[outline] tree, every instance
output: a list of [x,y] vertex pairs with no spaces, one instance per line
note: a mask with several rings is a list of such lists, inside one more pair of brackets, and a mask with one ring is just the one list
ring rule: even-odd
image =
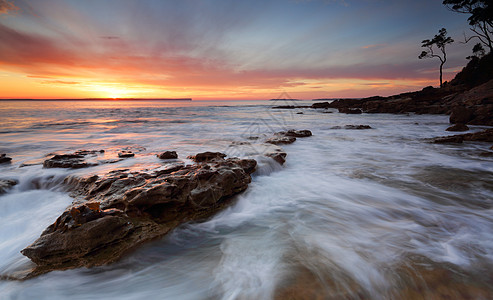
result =
[[[428,39],[422,41],[422,46],[428,49],[422,52],[418,57],[419,59],[436,57],[441,61],[440,67],[440,87],[444,86],[442,80],[443,70],[443,66],[447,60],[445,48],[446,45],[451,43],[455,41],[451,37],[447,37],[447,32],[445,28],[440,29],[438,34],[434,36],[434,38],[430,40]],[[441,51],[441,55],[435,53],[433,49],[434,44]]]
[[468,59],[478,59],[484,56],[485,55],[485,51],[481,43],[476,43],[478,44],[475,44],[472,50],[473,54],[474,55],[466,57]]
[[470,14],[468,19],[471,30],[476,34],[466,39],[466,42],[474,38],[476,38],[492,52],[493,50],[493,0],[444,0],[442,3],[449,9],[455,12],[466,14]]

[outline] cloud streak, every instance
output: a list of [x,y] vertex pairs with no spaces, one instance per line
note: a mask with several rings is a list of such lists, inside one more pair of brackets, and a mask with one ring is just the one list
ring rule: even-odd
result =
[[13,13],[19,11],[19,9],[15,4],[8,0],[0,0],[0,15],[2,14],[6,14]]
[[[414,55],[419,51],[419,38],[414,50],[408,40],[384,38],[381,32],[368,39],[365,29],[357,22],[359,13],[368,11],[367,19],[373,17],[370,10],[359,7],[355,10],[337,2],[329,3],[322,1],[260,1],[233,3],[226,1],[196,1],[186,0],[178,2],[149,1],[141,2],[108,0],[96,7],[81,1],[47,1],[29,3],[31,12],[0,21],[0,61],[3,70],[22,75],[43,85],[81,86],[110,84],[148,91],[189,91],[189,95],[228,92],[233,95],[257,97],[257,93],[289,89],[309,97],[318,93],[345,90],[329,84],[344,79],[347,86],[355,87],[354,82],[368,93],[387,88],[389,93],[396,89],[395,80],[404,80],[415,83],[430,82],[435,79],[433,62],[418,62]],[[353,24],[346,22],[347,17],[327,18],[333,9],[338,13],[352,13]],[[464,61],[451,55],[448,66],[450,70],[459,67]],[[5,7],[10,1],[0,0],[0,8]]]

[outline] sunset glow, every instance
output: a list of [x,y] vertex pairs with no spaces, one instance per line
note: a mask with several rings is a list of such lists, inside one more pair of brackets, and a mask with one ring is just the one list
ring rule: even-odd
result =
[[[304,99],[388,95],[421,88],[428,85],[437,85],[437,64],[434,60],[417,61],[421,40],[430,36],[439,28],[446,26],[452,36],[460,38],[467,25],[462,16],[448,12],[438,0],[433,5],[426,1],[300,1],[282,0],[265,2],[200,1],[62,1],[48,0],[32,1],[0,0],[0,98],[165,98],[188,97],[195,99],[268,99],[287,91],[292,97]],[[451,46],[445,77],[449,81],[465,62],[470,48],[457,43]]]

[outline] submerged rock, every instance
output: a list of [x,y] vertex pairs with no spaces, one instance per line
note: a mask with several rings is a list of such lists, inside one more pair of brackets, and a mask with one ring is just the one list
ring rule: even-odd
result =
[[281,165],[285,164],[287,153],[282,151],[273,151],[275,152],[270,152],[265,154],[265,156],[273,158],[273,159]]
[[344,107],[342,107],[338,109],[339,113],[352,114],[362,114],[362,110],[358,108],[353,108],[355,109]]
[[493,142],[493,128],[489,128],[479,132],[465,134],[457,135],[442,137],[438,137],[431,140],[434,143],[461,143],[464,141],[472,141],[489,142]]
[[166,151],[156,155],[160,159],[174,159],[178,158],[176,151]]
[[469,129],[470,128],[466,125],[462,123],[458,123],[454,125],[447,128],[446,131],[458,131],[456,132],[464,131],[468,131]]
[[309,130],[296,130],[292,129],[285,132],[280,132],[277,134],[291,137],[307,137],[312,136],[312,132]]
[[18,182],[17,180],[9,179],[0,179],[0,195],[6,193],[7,190],[14,186],[18,184]]
[[356,130],[372,129],[373,128],[369,125],[345,125],[344,127],[338,126],[334,126],[330,128],[332,129],[341,129]]
[[[90,163],[86,161],[86,157],[89,156],[95,157],[100,154],[105,152],[105,150],[78,150],[73,153],[57,154],[48,159],[43,162],[43,168],[71,168],[75,169],[80,168],[84,168],[97,165],[104,162],[101,161],[97,163]],[[109,161],[106,163],[111,163],[115,161]]]
[[[113,262],[134,247],[142,243],[162,236],[183,222],[208,218],[228,204],[231,197],[245,190],[251,181],[250,175],[256,168],[256,160],[235,158],[225,159],[218,154],[219,159],[188,166],[174,164],[166,171],[161,170],[153,173],[133,172],[126,170],[115,170],[103,176],[70,177],[65,181],[72,191],[72,195],[85,203],[71,206],[51,225],[46,229],[36,241],[20,252],[37,264],[31,276],[55,270],[85,266],[89,267]],[[201,157],[210,155],[195,155]]]
[[10,163],[12,159],[12,158],[6,156],[6,154],[0,154],[0,164],[6,163]]
[[287,136],[275,136],[277,137],[273,137],[266,140],[265,142],[268,143],[276,145],[285,144],[290,144],[296,141],[296,139],[295,137]]

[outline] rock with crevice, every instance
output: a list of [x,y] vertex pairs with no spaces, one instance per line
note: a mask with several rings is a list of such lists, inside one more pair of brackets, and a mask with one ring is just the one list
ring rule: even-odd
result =
[[193,165],[171,164],[169,168],[160,169],[153,172],[139,172],[127,170],[114,170],[102,176],[95,175],[83,177],[68,177],[65,182],[76,201],[55,222],[46,229],[36,241],[20,251],[38,265],[29,276],[33,276],[51,271],[85,266],[90,267],[110,263],[119,259],[125,253],[142,243],[160,237],[184,222],[202,220],[209,217],[229,204],[231,197],[245,190],[251,181],[250,174],[254,172],[256,165],[256,160],[232,158],[225,159],[220,155],[216,158]]

